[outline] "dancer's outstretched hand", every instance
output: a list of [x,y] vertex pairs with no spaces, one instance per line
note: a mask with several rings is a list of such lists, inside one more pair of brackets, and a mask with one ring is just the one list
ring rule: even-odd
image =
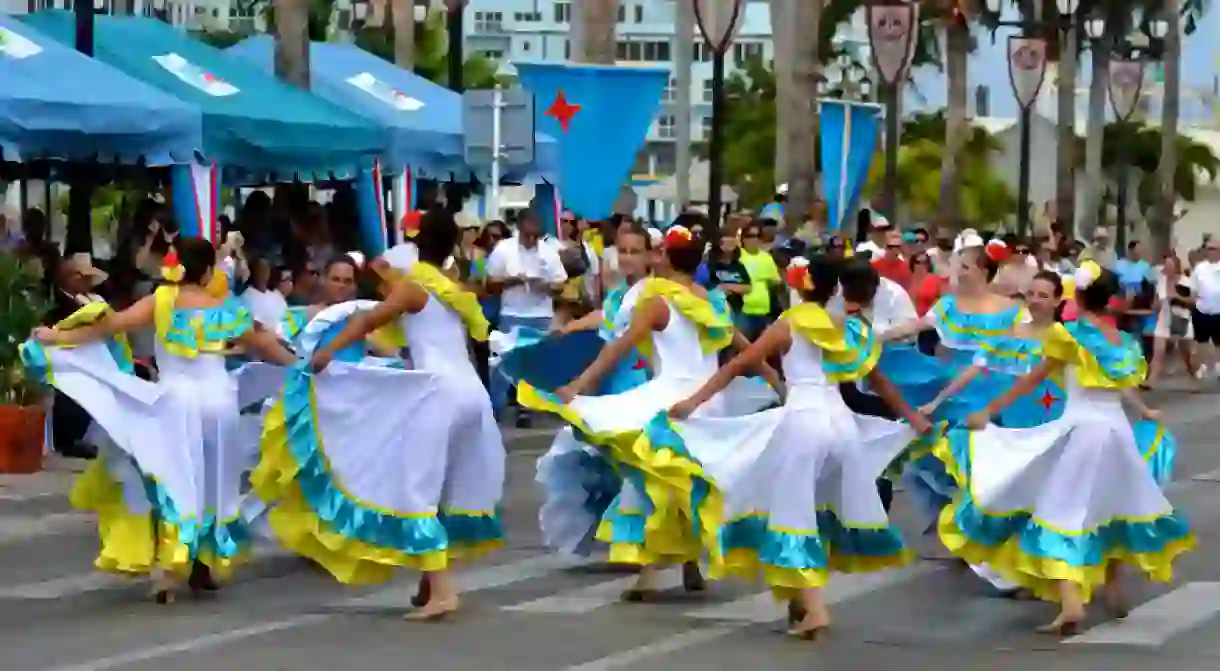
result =
[[578,391],[573,387],[569,385],[558,388],[555,392],[555,396],[565,405],[569,404],[578,395]]
[[317,373],[324,371],[331,361],[334,356],[326,350],[322,350],[315,353],[311,359],[310,364],[310,368],[312,372]]
[[53,328],[42,326],[33,329],[31,336],[34,340],[44,343],[54,343],[57,335],[57,333]]
[[916,413],[908,420],[912,428],[917,434],[922,435],[929,432],[933,429],[933,425],[922,411]]
[[966,426],[972,430],[980,430],[986,427],[990,421],[989,415],[985,412],[977,412],[969,415],[966,420]]
[[1152,421],[1160,421],[1162,417],[1161,411],[1155,409],[1149,408],[1145,408],[1142,414],[1144,419]]
[[679,402],[670,408],[668,414],[671,418],[681,420],[688,418],[698,409],[699,405],[692,399],[687,399]]

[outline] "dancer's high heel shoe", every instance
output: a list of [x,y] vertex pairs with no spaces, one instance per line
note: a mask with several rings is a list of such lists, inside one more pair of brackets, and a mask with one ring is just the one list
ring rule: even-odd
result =
[[686,592],[690,593],[703,592],[706,588],[706,582],[701,572],[700,564],[696,561],[687,562],[682,565],[682,584]]
[[788,629],[787,634],[790,637],[806,641],[816,641],[822,633],[826,631],[830,625],[829,620],[825,620],[810,622],[808,615],[795,626]]
[[165,578],[157,578],[149,594],[157,605],[168,605],[173,603],[176,597],[175,588],[175,584],[171,581]]
[[620,597],[623,602],[630,603],[642,603],[654,600],[658,591],[654,589],[633,587],[624,591]]
[[1063,638],[1068,638],[1080,634],[1083,618],[1079,616],[1068,617],[1061,614],[1056,620],[1049,624],[1038,627],[1035,631],[1040,634],[1053,635]]
[[438,622],[448,618],[455,614],[459,607],[459,599],[456,597],[441,601],[431,600],[426,606],[418,610],[408,613],[405,617],[406,620],[414,622]]

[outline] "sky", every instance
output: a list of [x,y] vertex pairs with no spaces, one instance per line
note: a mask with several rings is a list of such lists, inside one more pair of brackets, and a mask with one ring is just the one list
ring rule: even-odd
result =
[[[1210,125],[1211,109],[1200,102],[1195,90],[1210,95],[1220,59],[1220,47],[1212,36],[1220,33],[1220,11],[1205,14],[1196,33],[1183,39],[1182,72],[1183,87],[1181,119],[1183,123]],[[993,45],[989,33],[977,32],[978,50],[972,55],[969,65],[969,105],[973,116],[975,86],[982,85],[989,88],[990,117],[1016,117],[1018,109],[1008,78],[1006,46],[1007,36],[1016,32],[1012,29],[999,29]],[[944,106],[946,98],[945,76],[934,69],[926,68],[915,73],[915,91],[908,91],[905,100],[908,109],[937,109]],[[1077,89],[1088,89],[1091,56],[1086,51],[1082,56]],[[1080,93],[1077,101],[1078,115],[1084,113],[1088,95]],[[1046,103],[1053,94],[1049,85],[1044,83],[1040,96]],[[1154,98],[1151,106],[1153,114],[1159,114],[1159,100]]]

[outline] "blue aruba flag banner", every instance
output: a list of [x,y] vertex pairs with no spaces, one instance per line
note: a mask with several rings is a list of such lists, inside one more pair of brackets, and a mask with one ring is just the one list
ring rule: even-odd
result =
[[361,251],[371,259],[379,256],[386,251],[389,237],[387,227],[384,184],[382,169],[378,162],[374,162],[373,167],[361,169],[355,181],[359,224],[359,240]]
[[659,112],[662,94],[671,76],[667,70],[654,68],[595,66],[548,63],[516,63],[515,67],[520,83],[534,95],[538,131],[558,139],[563,205],[578,215],[590,219],[603,219],[610,216],[621,186],[629,176],[639,150],[644,144],[650,127]]
[[873,104],[846,102],[834,99],[821,99],[820,104],[820,137],[823,183],[827,204],[829,233],[839,232],[848,217],[854,213],[871,165],[876,148],[881,107]]

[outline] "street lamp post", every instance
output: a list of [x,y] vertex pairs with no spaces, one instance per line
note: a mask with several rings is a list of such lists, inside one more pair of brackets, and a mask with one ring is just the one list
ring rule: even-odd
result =
[[[1079,7],[1079,0],[1056,0],[1056,16],[1049,20],[1041,21],[1032,19],[1032,1],[1023,0],[1021,9],[1022,19],[1015,21],[996,20],[992,22],[995,27],[1015,27],[1021,29],[1021,34],[1008,37],[1008,66],[1011,86],[1020,108],[1020,171],[1018,189],[1017,235],[1023,237],[1029,234],[1030,206],[1030,169],[1032,108],[1037,99],[1045,76],[1048,46],[1046,34],[1069,30]],[[986,0],[986,12],[997,17],[1002,10],[1002,0]]]
[[[1162,42],[1168,31],[1168,22],[1161,18],[1153,18],[1145,23],[1142,34],[1130,36],[1114,44],[1110,64],[1108,97],[1117,123],[1124,129],[1129,129],[1128,123],[1140,100],[1147,62],[1160,56]],[[1129,142],[1120,137],[1116,158],[1116,244],[1120,254],[1125,254],[1128,240],[1128,224],[1127,219],[1130,163]],[[1086,21],[1086,33],[1091,40],[1101,40],[1106,31],[1105,21],[1099,17]]]
[[866,5],[866,17],[870,50],[874,66],[878,74],[885,101],[886,116],[885,139],[885,167],[883,193],[884,204],[890,219],[897,224],[897,170],[899,143],[900,107],[899,102],[902,85],[910,66],[917,37],[919,10],[919,4],[897,0],[876,0]]
[[447,13],[448,57],[448,80],[450,89],[460,93],[464,91],[464,29],[463,24],[464,12],[469,0],[445,0],[445,5]]
[[713,233],[717,236],[723,212],[721,193],[723,181],[723,134],[725,98],[725,56],[744,20],[746,0],[694,0],[694,6],[696,23],[706,44],[713,54],[712,101],[712,118],[708,152],[709,168],[708,207],[709,223]]

